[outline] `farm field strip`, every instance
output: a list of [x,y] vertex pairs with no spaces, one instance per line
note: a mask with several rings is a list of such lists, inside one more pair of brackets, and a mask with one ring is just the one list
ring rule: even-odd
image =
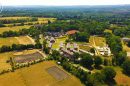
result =
[[11,30],[12,31],[18,31],[25,28],[26,29],[27,29],[32,26],[28,25],[25,25],[23,26],[18,26],[6,27],[0,27],[0,34],[4,33],[3,32]]
[[23,45],[30,44],[35,44],[35,43],[32,38],[31,38],[27,36],[21,36],[19,37],[10,37],[4,38],[0,38],[0,46],[7,45],[7,46],[11,46],[13,44],[25,44]]

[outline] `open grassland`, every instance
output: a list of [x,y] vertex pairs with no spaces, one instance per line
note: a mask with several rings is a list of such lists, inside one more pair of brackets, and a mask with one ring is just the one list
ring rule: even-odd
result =
[[8,62],[7,64],[7,60],[9,60],[9,58],[13,56],[13,52],[8,52],[4,53],[0,53],[0,71],[9,69],[10,67],[11,69],[11,66]]
[[11,46],[13,44],[19,44],[18,40],[14,37],[10,37],[6,38],[0,38],[0,46],[6,45],[7,46]]
[[89,43],[93,46],[100,46],[101,47],[106,45],[106,41],[104,37],[92,36],[91,36],[89,40]]
[[117,71],[117,76],[116,74],[115,80],[118,86],[130,86],[130,77],[129,77],[126,75],[122,73],[122,69],[119,67],[118,67],[113,68]]
[[67,39],[69,38],[67,36],[63,36],[63,37],[56,38],[55,42],[52,47],[54,49],[59,49],[61,43],[64,43],[66,40]]
[[[32,49],[34,50],[27,50],[16,52],[12,52],[0,53],[0,71],[10,69],[8,68],[12,68],[11,67],[10,63],[7,63],[7,59],[8,61],[10,57],[15,57],[17,55],[24,55],[31,54],[37,52],[41,52],[36,49]],[[1,85],[0,84],[0,86],[1,86]]]
[[26,29],[27,29],[32,26],[26,25],[24,26],[18,26],[6,27],[0,27],[0,34],[6,31],[10,31],[8,30],[14,31],[18,31],[25,28]]
[[[33,65],[29,67],[24,68],[16,70],[15,72],[8,73],[0,76],[0,86],[82,86],[81,82],[75,77],[69,74],[68,73],[69,77],[63,80],[60,80],[60,81],[56,79],[51,75],[48,73],[47,69],[54,66],[58,66],[54,63],[56,62],[50,61],[45,61],[47,62],[38,63],[40,64]],[[61,67],[60,69],[62,70]],[[67,73],[66,71],[65,73]]]
[[7,45],[7,46],[11,46],[13,44],[25,44],[23,45],[30,44],[35,44],[35,43],[32,38],[31,38],[27,36],[21,36],[19,37],[10,37],[4,38],[0,38],[0,46]]

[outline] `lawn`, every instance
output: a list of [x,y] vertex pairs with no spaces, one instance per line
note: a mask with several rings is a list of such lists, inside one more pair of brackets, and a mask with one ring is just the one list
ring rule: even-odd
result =
[[86,50],[87,51],[91,51],[89,50],[93,47],[86,43],[81,43],[79,44],[78,44],[80,49]]
[[122,86],[120,85],[125,86],[130,86],[130,77],[129,77],[126,75],[122,73],[122,69],[119,67],[115,67],[114,69],[116,70],[117,74],[115,78],[115,80],[118,86]]
[[27,36],[22,36],[18,37],[10,37],[4,38],[0,38],[0,46],[6,45],[11,46],[13,44],[25,44],[23,45],[30,44],[35,44],[35,43],[32,38],[31,38]]
[[[29,67],[24,68],[16,70],[15,72],[8,73],[0,76],[0,86],[82,86],[81,82],[75,77],[71,75],[66,72],[64,73],[66,73],[70,76],[69,77],[63,80],[60,80],[60,81],[56,79],[50,74],[48,73],[47,69],[54,66],[58,67],[57,66],[54,61],[45,61],[47,62],[38,63],[40,64],[33,65]],[[61,70],[63,69],[61,68],[60,68]]]
[[112,33],[112,30],[108,29],[104,29],[106,30],[103,32],[107,32]]
[[89,40],[89,43],[93,46],[100,46],[101,47],[106,45],[106,41],[104,37],[92,36],[91,36]]
[[55,43],[53,44],[52,48],[55,49],[59,49],[61,43],[65,43],[66,39],[68,39],[68,37],[66,36],[62,37],[57,38]]
[[10,31],[8,30],[14,31],[18,31],[24,28],[26,29],[30,29],[28,28],[32,26],[26,25],[24,26],[19,26],[7,27],[0,27],[0,34],[6,31]]

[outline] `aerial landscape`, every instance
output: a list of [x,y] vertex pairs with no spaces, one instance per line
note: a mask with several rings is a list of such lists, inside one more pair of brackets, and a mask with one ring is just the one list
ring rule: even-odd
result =
[[130,0],[108,0],[110,1],[104,0],[85,0],[72,0],[68,1],[54,0],[36,0],[32,1],[28,0],[24,0],[20,2],[19,0],[12,0],[8,1],[1,0],[0,3],[0,86],[130,86]]

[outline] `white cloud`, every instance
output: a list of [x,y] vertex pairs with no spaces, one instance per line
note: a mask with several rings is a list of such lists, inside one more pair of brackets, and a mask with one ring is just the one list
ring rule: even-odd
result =
[[125,4],[130,4],[130,0],[0,0],[0,2],[4,5],[110,5]]

